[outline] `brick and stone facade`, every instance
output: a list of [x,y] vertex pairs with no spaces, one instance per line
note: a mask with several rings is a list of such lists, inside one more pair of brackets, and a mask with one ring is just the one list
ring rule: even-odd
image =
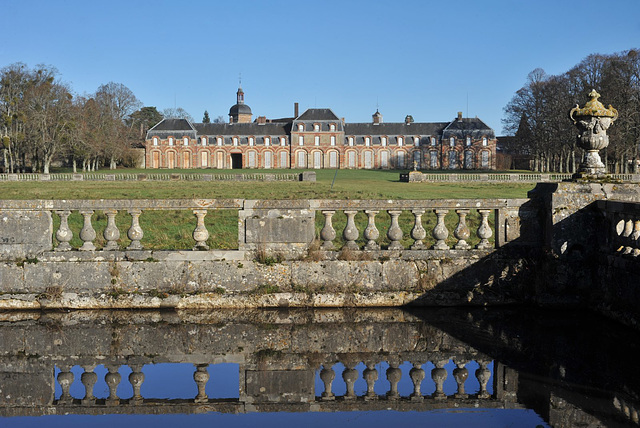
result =
[[463,118],[461,112],[452,122],[416,122],[408,115],[404,122],[384,123],[381,113],[376,110],[371,123],[347,123],[328,108],[311,108],[299,115],[296,108],[295,117],[271,120],[261,116],[252,121],[251,110],[244,102],[244,93],[240,87],[237,94],[239,100],[229,111],[229,123],[192,123],[183,119],[165,119],[148,131],[145,146],[147,168],[283,169],[287,168],[314,169],[333,168],[366,169],[441,169],[494,170],[496,163],[496,139],[494,131],[478,118]]

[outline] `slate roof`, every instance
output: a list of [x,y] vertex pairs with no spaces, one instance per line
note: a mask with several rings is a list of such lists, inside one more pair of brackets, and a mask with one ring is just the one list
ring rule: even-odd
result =
[[215,136],[219,135],[223,136],[238,135],[285,135],[289,133],[290,129],[290,124],[281,122],[275,123],[268,123],[259,125],[255,122],[249,123],[210,123],[206,124],[202,123],[193,124],[199,135],[211,135]]
[[312,109],[307,109],[303,114],[299,116],[296,120],[302,121],[311,120],[321,121],[325,120],[332,121],[339,121],[340,119],[333,113],[331,109],[327,108],[318,109],[317,107]]
[[149,132],[154,131],[193,131],[194,129],[192,125],[185,119],[163,119],[163,120],[150,129]]
[[449,138],[452,136],[459,138],[470,136],[473,138],[479,138],[486,135],[489,138],[495,138],[494,130],[492,129],[481,120],[478,118],[462,118],[452,121],[443,131],[443,138]]
[[165,138],[171,136],[178,138],[185,136],[192,138],[196,138],[196,130],[188,120],[184,119],[163,119],[163,120],[147,131],[147,139],[153,136],[157,136],[161,138]]
[[421,123],[412,123],[408,125],[403,122],[398,123],[383,123],[376,125],[372,123],[345,123],[344,128],[345,135],[419,135],[423,136],[430,135],[439,135],[449,122]]

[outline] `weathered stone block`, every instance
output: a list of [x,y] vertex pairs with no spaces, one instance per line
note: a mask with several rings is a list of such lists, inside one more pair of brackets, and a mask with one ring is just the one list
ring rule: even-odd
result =
[[246,394],[255,397],[257,401],[264,401],[299,402],[307,402],[313,399],[314,395],[314,373],[310,370],[263,370],[255,371],[249,370],[245,372],[246,388]]
[[47,211],[7,210],[5,211],[0,211],[0,256],[4,259],[18,259],[27,257],[32,258],[38,254],[52,249],[52,236],[53,226],[51,213]]

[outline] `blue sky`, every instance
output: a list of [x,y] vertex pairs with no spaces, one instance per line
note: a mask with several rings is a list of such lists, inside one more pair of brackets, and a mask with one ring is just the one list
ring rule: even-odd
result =
[[525,82],[527,74],[538,66],[551,74],[563,73],[591,53],[612,53],[640,46],[640,0],[585,0],[577,2],[562,0],[471,0],[443,1],[413,0],[377,1],[321,0],[220,1],[112,0],[105,2],[65,0],[0,0],[2,23],[0,47],[0,67],[21,61],[32,67],[41,63],[55,66],[77,94],[92,94],[100,85],[112,81],[128,86],[144,104],[162,109],[176,106],[184,108],[199,122],[206,108],[212,117],[226,116],[235,99],[240,72],[246,101],[255,114],[273,118],[293,115],[293,102],[300,102],[300,108],[328,107],[349,122],[369,122],[377,106],[387,122],[402,121],[408,113],[418,121],[449,121],[461,110],[465,115],[480,117],[500,134],[504,106]]

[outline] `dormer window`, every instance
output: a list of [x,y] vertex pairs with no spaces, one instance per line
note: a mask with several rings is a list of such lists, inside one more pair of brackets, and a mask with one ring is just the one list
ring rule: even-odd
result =
[[354,139],[353,137],[349,137],[348,140],[348,144],[349,146],[353,146],[354,144]]
[[398,142],[398,146],[402,146],[403,144],[403,139],[402,137],[398,137],[397,140]]
[[314,131],[319,131],[320,129],[320,125],[318,124],[314,124]]
[[450,137],[450,145],[452,148],[455,144],[455,139],[454,137]]
[[218,146],[222,146],[222,139],[221,137],[217,137],[217,144]]
[[158,146],[158,137],[154,137],[153,140],[153,144],[154,146]]
[[237,137],[233,137],[233,146],[238,146],[238,139]]
[[420,145],[420,139],[419,137],[415,137],[414,140],[414,146],[417,147]]
[[249,137],[248,142],[249,142],[249,146],[253,146],[254,144],[254,139],[253,137]]
[[168,141],[169,145],[169,146],[173,146],[174,143],[173,138],[174,137],[169,137]]
[[365,146],[368,146],[366,147],[370,146],[370,137],[365,137]]
[[265,146],[269,146],[270,144],[270,138],[268,137],[264,137],[264,144]]
[[471,146],[471,137],[467,136],[466,139],[466,146]]
[[303,124],[299,124],[298,126],[298,130],[299,132],[303,132],[304,130],[304,126]]
[[203,137],[202,136],[201,141],[202,146],[206,146],[207,145],[207,141],[206,137]]
[[280,140],[281,147],[282,146],[286,146],[286,141],[285,137],[281,137]]
[[436,139],[435,137],[431,137],[431,146],[436,146]]
[[381,137],[381,145],[383,146],[387,146],[387,138],[385,137]]
[[189,139],[186,137],[184,137],[183,141],[185,146],[188,146]]
[[483,137],[482,141],[482,145],[486,147],[488,145],[488,141],[487,137]]
[[336,129],[336,125],[332,123],[331,125],[330,123],[330,131],[335,131]]

